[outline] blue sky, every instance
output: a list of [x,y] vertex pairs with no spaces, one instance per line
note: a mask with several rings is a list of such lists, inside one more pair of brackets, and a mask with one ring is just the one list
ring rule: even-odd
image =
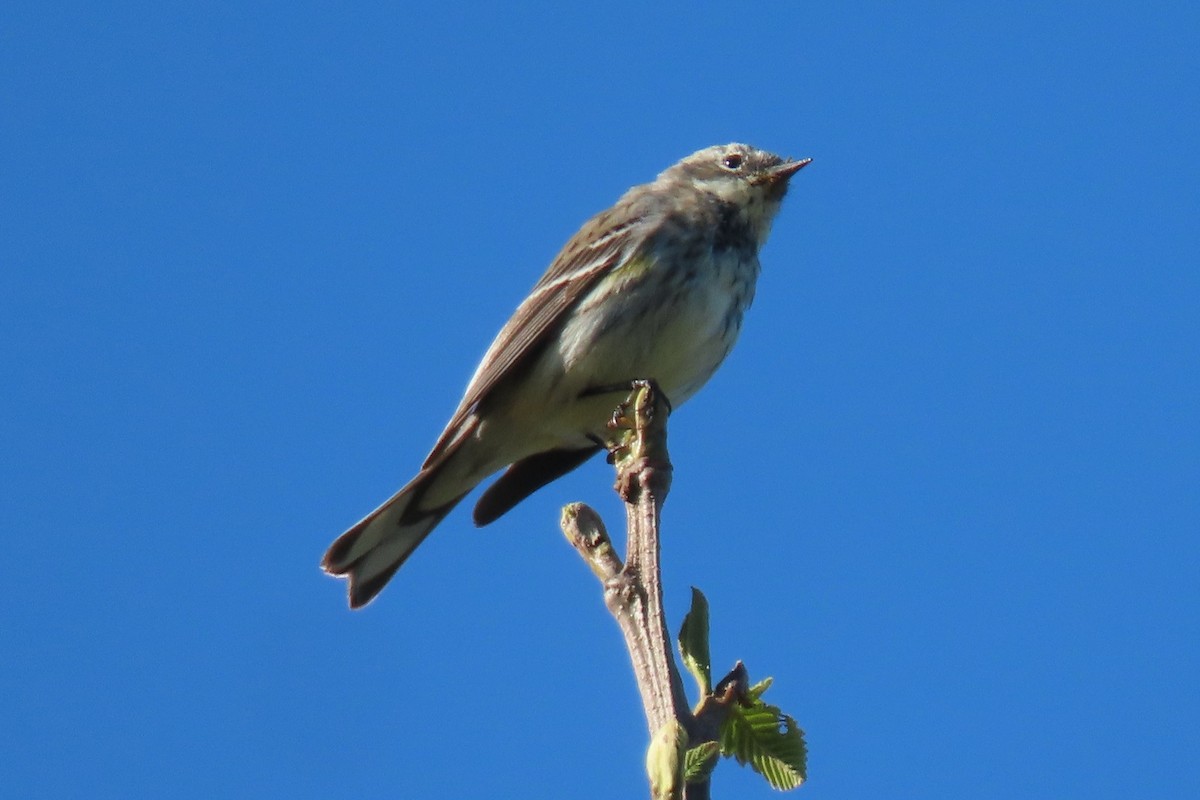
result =
[[[0,526],[6,546],[0,674],[6,700],[0,771],[12,797],[642,797],[644,724],[623,647],[591,576],[556,531],[559,506],[585,499],[618,525],[608,468],[597,460],[483,531],[455,512],[367,611],[348,612],[342,586],[316,569],[329,541],[410,478],[443,425],[486,345],[556,252],[586,218],[690,151],[738,140],[815,162],[798,176],[763,255],[764,271],[741,343],[712,384],[671,419],[675,481],[663,523],[667,606],[674,630],[695,584],[710,597],[717,669],[742,659],[808,733],[811,780],[796,797],[1180,797],[1196,795],[1200,669],[1200,172],[1195,151],[1200,120],[1200,15],[1191,4],[636,4],[466,6],[205,3],[9,5],[0,14],[0,365]],[[730,763],[714,779],[718,797],[771,797],[773,791]]]

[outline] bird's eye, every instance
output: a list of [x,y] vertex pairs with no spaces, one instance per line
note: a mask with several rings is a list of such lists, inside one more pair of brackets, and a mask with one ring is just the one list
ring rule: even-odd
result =
[[744,158],[741,154],[733,153],[724,157],[722,163],[724,167],[732,171],[736,171],[741,168]]

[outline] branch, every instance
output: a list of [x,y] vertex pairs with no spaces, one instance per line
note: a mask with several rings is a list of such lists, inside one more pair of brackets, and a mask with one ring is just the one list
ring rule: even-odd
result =
[[802,732],[791,717],[760,699],[772,679],[751,686],[746,668],[740,662],[712,687],[708,637],[708,605],[702,593],[693,588],[693,603],[680,632],[679,644],[687,668],[697,680],[702,701],[690,711],[668,635],[662,601],[659,528],[661,508],[670,489],[672,470],[666,446],[667,401],[651,382],[638,382],[627,401],[619,406],[609,427],[615,431],[609,455],[617,470],[616,490],[625,503],[627,526],[627,560],[623,565],[598,514],[580,502],[563,508],[561,529],[603,585],[605,603],[621,629],[631,659],[651,738],[646,759],[653,800],[684,800],[709,800],[712,768],[721,754],[751,766],[777,789],[796,788],[806,777],[806,751]]
[[[616,490],[625,502],[627,525],[627,561],[622,566],[600,517],[588,506],[575,502],[564,509],[561,523],[564,533],[603,584],[605,603],[621,628],[631,660],[651,737],[679,724],[687,734],[698,733],[696,720],[690,711],[668,633],[662,603],[659,530],[660,511],[670,488],[672,469],[666,447],[666,420],[670,410],[664,397],[651,383],[637,384],[628,401],[619,407],[610,426],[620,432],[611,456],[617,471]],[[689,786],[689,798],[707,798],[707,784]]]

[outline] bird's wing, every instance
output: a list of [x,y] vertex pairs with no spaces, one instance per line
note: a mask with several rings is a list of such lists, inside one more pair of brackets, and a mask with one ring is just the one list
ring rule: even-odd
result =
[[613,219],[618,213],[620,205],[598,215],[570,240],[497,336],[483,358],[472,379],[458,408],[422,467],[428,468],[442,459],[462,436],[475,411],[497,385],[516,371],[543,343],[543,335],[561,321],[566,313],[606,274],[623,260],[634,257],[635,249],[629,246],[628,230],[643,221],[643,215],[629,212],[629,206],[624,206],[622,223],[614,225]]

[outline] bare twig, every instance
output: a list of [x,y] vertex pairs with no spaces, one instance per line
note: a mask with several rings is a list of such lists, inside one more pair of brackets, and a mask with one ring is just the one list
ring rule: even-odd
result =
[[[616,432],[610,445],[610,458],[617,471],[616,490],[625,502],[627,529],[626,562],[621,561],[598,514],[580,502],[564,507],[561,524],[564,533],[603,585],[605,603],[621,628],[634,670],[651,738],[647,754],[647,768],[653,800],[710,800],[711,770],[720,751],[710,743],[721,742],[723,728],[729,733],[738,729],[731,717],[738,705],[748,710],[763,705],[750,692],[748,671],[740,661],[711,688],[707,604],[697,590],[679,642],[689,669],[696,675],[702,697],[694,709],[689,708],[667,629],[662,601],[659,526],[661,509],[670,488],[672,472],[666,445],[667,403],[651,382],[637,384],[628,401],[619,406],[610,426]],[[787,742],[789,748],[799,745],[798,753],[764,759],[747,755],[743,732],[725,744],[739,761],[751,764],[777,788],[794,788],[805,778],[803,739]],[[773,713],[787,721],[787,734],[777,730],[773,743],[802,734],[791,719],[775,709]],[[692,783],[685,783],[687,756],[693,756]],[[751,738],[772,740],[770,734],[756,728]],[[769,774],[760,761],[771,763]]]
[[[603,584],[605,603],[621,628],[630,656],[651,736],[678,720],[692,744],[714,739],[715,726],[704,724],[702,732],[689,708],[667,630],[662,601],[659,530],[660,511],[670,488],[672,469],[666,447],[666,420],[669,410],[665,399],[650,383],[638,385],[614,416],[613,427],[622,432],[612,452],[617,472],[617,491],[625,502],[628,534],[626,563],[622,564],[597,513],[581,503],[565,507],[561,524],[565,534]],[[708,782],[688,786],[688,800],[708,798]]]

